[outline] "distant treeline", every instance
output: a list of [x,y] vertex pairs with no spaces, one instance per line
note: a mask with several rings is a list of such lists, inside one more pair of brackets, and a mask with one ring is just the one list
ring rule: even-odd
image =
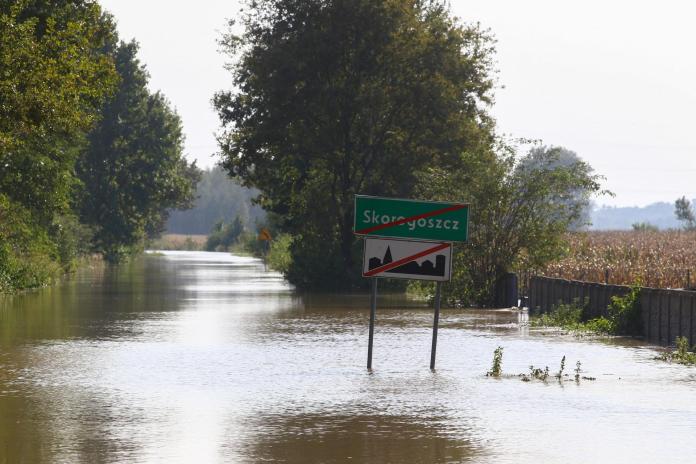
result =
[[56,276],[73,268],[81,256],[97,253],[114,262],[143,249],[144,242],[162,232],[170,209],[189,207],[201,172],[183,158],[183,138],[181,120],[163,94],[148,90],[148,73],[137,57],[138,43],[121,41],[116,32],[115,19],[92,0],[59,1],[53,0],[10,0],[0,2],[0,293],[47,284]]
[[660,229],[676,229],[681,228],[683,224],[677,218],[675,214],[675,204],[666,202],[658,202],[642,207],[615,207],[603,206],[592,211],[591,216],[592,230],[631,230],[634,224],[638,224],[642,223],[652,225]]
[[252,203],[252,199],[258,195],[258,190],[245,188],[232,178],[220,167],[214,167],[204,171],[197,186],[195,203],[191,209],[183,211],[172,211],[166,226],[167,233],[186,234],[210,234],[216,224],[223,223],[232,224],[238,217],[244,229],[251,231],[255,230],[256,224],[265,220],[265,212],[261,207]]

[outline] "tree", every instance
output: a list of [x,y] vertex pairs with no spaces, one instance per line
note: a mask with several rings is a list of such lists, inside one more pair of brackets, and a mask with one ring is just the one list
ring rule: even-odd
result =
[[684,229],[689,230],[696,230],[696,214],[694,210],[690,201],[684,196],[680,198],[675,201],[675,214],[678,220],[683,223]]
[[441,1],[373,0],[264,0],[248,2],[241,36],[230,32],[222,39],[222,47],[234,61],[229,66],[236,90],[219,92],[213,99],[224,129],[218,136],[224,167],[247,186],[259,188],[262,207],[283,217],[282,229],[294,235],[291,247],[292,261],[287,276],[299,286],[328,288],[355,284],[358,251],[352,231],[354,193],[408,197],[414,192],[420,173],[432,165],[451,170],[463,168],[462,153],[472,156],[491,143],[492,122],[484,110],[491,101],[493,39],[477,26],[461,26]]
[[494,156],[467,171],[446,172],[439,168],[430,169],[423,177],[420,195],[437,200],[468,200],[472,204],[470,220],[470,243],[455,248],[452,283],[445,287],[445,295],[451,302],[465,304],[493,305],[495,286],[504,275],[517,269],[533,270],[541,268],[551,260],[560,256],[564,249],[564,234],[581,219],[590,196],[600,190],[599,178],[587,163],[580,161],[567,165],[558,162],[558,155],[552,150],[531,150],[526,157],[518,157],[516,148],[502,142],[497,145]]
[[75,185],[74,166],[77,157],[84,144],[84,136],[98,117],[100,105],[115,88],[117,77],[112,60],[104,52],[114,41],[114,24],[95,1],[65,0],[0,0],[0,292],[43,285],[56,275],[69,269],[76,254],[84,245],[83,238],[89,238],[89,231],[75,221],[70,202]]
[[0,1],[0,192],[29,210],[45,226],[49,224],[54,214],[67,210],[74,182],[73,169],[85,133],[97,119],[100,104],[113,90],[117,78],[112,61],[101,52],[113,39],[113,24],[109,17],[104,15],[96,2],[35,0],[31,1]]
[[79,160],[77,170],[83,185],[79,203],[82,220],[96,228],[96,247],[110,259],[116,259],[141,245],[148,234],[155,235],[161,230],[170,208],[184,208],[190,206],[200,174],[195,164],[189,165],[183,157],[183,137],[180,118],[170,107],[166,99],[159,92],[151,94],[147,88],[148,74],[137,58],[137,43],[120,43],[114,54],[114,59],[120,78],[120,83],[116,94],[103,105],[100,123],[88,136],[89,146]]
[[[560,166],[569,167],[582,162],[582,160],[575,152],[563,147],[541,145],[531,148],[527,156],[521,159],[519,163],[518,169],[534,169],[545,166],[548,169],[553,169]],[[576,221],[569,225],[571,230],[579,230],[585,228],[590,225],[591,207],[591,203],[584,189],[580,188],[575,192],[570,192],[568,201],[575,204],[581,209],[581,213],[578,217]],[[587,173],[592,175],[592,169]]]

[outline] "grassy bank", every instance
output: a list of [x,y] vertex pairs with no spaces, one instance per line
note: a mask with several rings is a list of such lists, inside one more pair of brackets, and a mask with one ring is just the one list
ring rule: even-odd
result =
[[577,300],[570,304],[560,304],[547,313],[531,318],[529,323],[534,327],[558,327],[570,331],[609,335],[639,335],[641,330],[640,287],[634,286],[628,294],[622,297],[612,297],[611,303],[607,308],[607,317],[601,316],[597,318],[588,318],[586,312],[586,304]]
[[148,249],[159,250],[172,250],[195,251],[203,250],[206,243],[207,237],[206,235],[196,235],[174,234],[164,234],[161,238],[151,241],[148,245]]

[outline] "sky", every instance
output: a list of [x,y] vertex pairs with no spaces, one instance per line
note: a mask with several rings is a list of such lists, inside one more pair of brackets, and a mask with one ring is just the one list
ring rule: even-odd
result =
[[[696,14],[696,2],[669,0],[654,2],[613,0],[573,2],[553,0],[451,0],[452,13],[468,24],[476,22],[491,30],[497,40],[497,78],[496,101],[491,110],[501,134],[540,140],[546,145],[559,145],[573,150],[607,180],[602,185],[616,195],[598,198],[596,203],[614,206],[641,206],[660,201],[672,202],[680,196],[696,199],[696,30],[692,21]],[[201,167],[210,167],[217,161],[215,136],[220,124],[210,102],[215,91],[231,88],[231,76],[223,67],[226,57],[218,53],[217,39],[226,28],[227,20],[238,16],[239,1],[201,0],[194,2],[163,0],[101,0],[101,4],[115,16],[122,40],[136,39],[141,44],[140,57],[151,73],[150,89],[163,91],[182,118],[186,137],[186,154]]]

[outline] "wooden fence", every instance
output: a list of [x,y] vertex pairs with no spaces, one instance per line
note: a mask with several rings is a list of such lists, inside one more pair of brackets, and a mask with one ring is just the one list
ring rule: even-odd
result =
[[[643,335],[648,342],[667,346],[673,344],[678,336],[688,337],[690,347],[696,344],[696,291],[645,288],[641,288],[641,304]],[[528,286],[529,308],[536,311],[547,312],[560,303],[587,302],[586,316],[592,318],[607,315],[607,308],[613,296],[623,296],[629,292],[631,287],[543,277],[530,277]]]

